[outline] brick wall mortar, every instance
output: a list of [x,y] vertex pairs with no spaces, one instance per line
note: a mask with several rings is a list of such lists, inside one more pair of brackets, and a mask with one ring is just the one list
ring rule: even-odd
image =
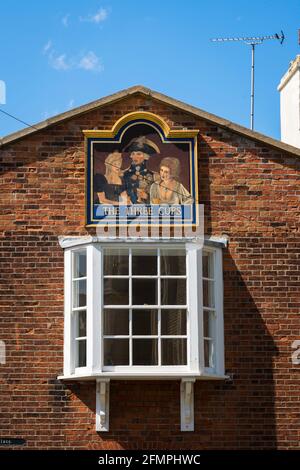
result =
[[[1,268],[0,273],[1,298],[0,337],[7,342],[7,365],[0,367],[0,435],[27,439],[27,448],[102,449],[160,448],[203,449],[221,448],[226,449],[298,449],[300,440],[299,421],[299,367],[291,363],[291,343],[300,337],[299,303],[299,203],[300,159],[250,140],[148,98],[133,96],[41,131],[0,149]],[[125,113],[137,110],[142,107],[163,117],[171,127],[180,126],[199,129],[198,163],[199,167],[199,201],[205,205],[205,225],[207,234],[229,236],[229,246],[224,252],[224,298],[226,369],[233,377],[233,381],[223,382],[198,381],[195,386],[195,433],[180,433],[179,382],[136,382],[112,381],[111,386],[110,432],[104,435],[95,433],[95,383],[62,384],[55,378],[62,372],[63,356],[63,252],[58,244],[57,235],[83,235],[95,233],[93,228],[85,228],[84,182],[85,178],[83,129],[108,129]]]

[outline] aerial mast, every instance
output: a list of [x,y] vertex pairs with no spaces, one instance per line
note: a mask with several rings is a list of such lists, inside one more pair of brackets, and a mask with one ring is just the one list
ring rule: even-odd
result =
[[246,44],[251,46],[251,87],[250,110],[250,126],[251,130],[254,130],[254,89],[255,67],[255,46],[261,44],[266,40],[275,40],[273,39],[279,40],[281,45],[283,42],[285,37],[283,31],[280,32],[282,33],[266,36],[242,37],[217,38],[210,39],[213,42],[243,42]]

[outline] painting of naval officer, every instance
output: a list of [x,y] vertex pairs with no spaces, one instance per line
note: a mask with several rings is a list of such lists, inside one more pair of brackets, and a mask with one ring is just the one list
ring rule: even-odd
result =
[[132,204],[137,204],[141,203],[146,204],[150,204],[150,188],[154,180],[154,172],[149,170],[147,166],[148,160],[155,154],[159,154],[160,151],[157,145],[152,141],[144,136],[140,136],[140,137],[133,139],[124,150],[130,153],[131,164],[124,172],[123,176],[124,188],[128,197]]
[[129,205],[143,204],[150,205],[193,205],[194,199],[191,193],[191,180],[189,150],[187,143],[164,143],[156,132],[144,125],[139,125],[136,129],[134,125],[118,143],[96,143],[93,156],[93,192],[95,205],[118,205],[122,204]]

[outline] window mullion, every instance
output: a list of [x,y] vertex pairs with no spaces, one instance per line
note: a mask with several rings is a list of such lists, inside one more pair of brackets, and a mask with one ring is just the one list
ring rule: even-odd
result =
[[187,246],[187,298],[188,310],[187,314],[188,318],[189,356],[189,361],[190,369],[196,372],[204,368],[204,351],[203,328],[202,292],[202,251],[198,245],[190,243]]
[[102,252],[100,247],[95,244],[92,244],[87,247],[87,366],[90,372],[97,372],[101,371],[102,358],[101,349],[102,325],[102,287],[103,283],[102,279]]
[[65,279],[64,294],[65,301],[64,322],[64,375],[67,376],[73,374],[75,370],[75,350],[74,333],[75,333],[73,325],[74,325],[72,307],[72,250],[65,250],[64,257],[64,275]]
[[158,300],[157,298],[158,308],[157,312],[158,318],[158,366],[161,366],[162,361],[161,340],[161,262],[160,249],[158,249],[157,252],[157,266],[158,280],[157,278],[158,286],[157,284],[158,292]]
[[214,256],[215,260],[214,262],[215,276],[215,310],[214,314],[215,318],[214,324],[215,324],[214,332],[215,364],[216,374],[224,375],[225,371],[224,358],[224,329],[223,306],[223,279],[222,256],[222,249],[217,249]]
[[132,330],[132,308],[130,308],[129,311],[129,365],[132,366],[133,362],[133,347]]
[[129,307],[130,305],[129,312],[129,365],[132,366],[133,362],[133,349],[132,328],[132,279],[132,249],[129,249],[129,300]]

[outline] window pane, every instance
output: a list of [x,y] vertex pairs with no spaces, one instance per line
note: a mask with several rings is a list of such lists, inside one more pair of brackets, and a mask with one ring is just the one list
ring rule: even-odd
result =
[[86,250],[82,250],[84,251],[73,252],[73,278],[85,277],[86,275]]
[[76,337],[85,337],[86,335],[86,311],[78,311],[80,312],[76,312],[77,321],[76,330]]
[[210,340],[204,340],[204,361],[205,367],[209,367],[213,368],[214,366],[213,353],[214,355],[213,348],[213,342]]
[[158,335],[158,318],[157,320],[158,312],[155,310],[133,310],[132,315],[132,335]]
[[187,346],[186,339],[161,339],[162,355],[162,365],[187,365]]
[[214,308],[214,281],[207,280],[203,280],[203,304],[205,307],[209,307]]
[[214,278],[213,261],[213,253],[203,252],[202,262],[203,264],[203,277],[212,278]]
[[171,310],[167,309],[167,310],[161,309],[161,335],[186,335],[186,310]]
[[121,365],[129,365],[129,339],[104,339],[104,366]]
[[158,299],[158,288],[157,290],[158,283],[157,279],[132,279],[132,301],[133,305],[157,305]]
[[129,296],[128,292],[129,286],[129,279],[104,279],[104,305],[128,305],[129,301]]
[[106,309],[104,312],[104,335],[129,335],[129,314],[128,310],[124,310],[118,309],[119,310]]
[[76,341],[77,345],[77,362],[76,367],[85,367],[86,365],[86,340],[78,340],[80,341]]
[[176,250],[172,250],[162,249],[160,253],[161,267],[161,275],[186,275],[186,255],[185,250],[180,249]]
[[161,305],[186,305],[186,279],[161,279]]
[[129,261],[129,257],[128,250],[120,249],[104,249],[104,275],[128,275],[129,273],[128,269]]
[[81,307],[86,306],[86,280],[76,280],[78,281],[73,281],[73,308]]
[[157,249],[148,249],[146,248],[142,250],[132,250],[132,275],[157,275]]
[[157,339],[133,339],[133,365],[158,365],[158,344]]
[[212,312],[204,310],[203,314],[204,318],[204,337],[211,338],[213,337],[214,316],[214,312]]

